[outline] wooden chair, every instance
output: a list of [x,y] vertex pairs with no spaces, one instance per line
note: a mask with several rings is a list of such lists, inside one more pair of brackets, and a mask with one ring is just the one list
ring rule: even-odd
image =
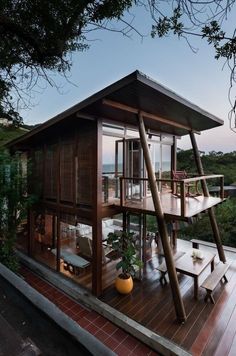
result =
[[[201,195],[201,194],[198,190],[198,181],[194,182],[186,183],[185,185],[187,189],[187,191],[186,196],[191,197],[193,197]],[[174,180],[181,181],[185,179],[190,178],[185,170],[181,171],[172,171],[172,175]],[[180,183],[179,185],[177,181],[177,183],[175,183],[175,189],[174,193],[175,195],[180,196],[180,193],[178,193],[178,187],[180,187]],[[191,188],[193,191],[195,192],[191,192]]]

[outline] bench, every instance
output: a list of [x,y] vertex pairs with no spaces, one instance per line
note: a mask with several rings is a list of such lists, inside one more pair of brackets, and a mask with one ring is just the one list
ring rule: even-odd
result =
[[[199,245],[201,245],[209,247],[214,248],[216,249],[217,247],[215,243],[212,243],[207,241],[195,239],[190,240],[191,244],[192,242],[192,247],[198,249],[199,249]],[[231,252],[236,253],[236,248],[235,248],[228,246],[222,246],[225,251],[227,251]]]
[[[167,272],[167,268],[165,260],[156,268],[161,274],[160,281],[160,282],[162,286],[166,285],[167,283],[166,277],[165,276]],[[179,251],[177,252],[173,255],[174,262],[175,261],[176,261],[185,254],[185,252]]]
[[209,298],[214,305],[215,303],[214,299],[212,295],[212,294],[214,290],[218,284],[223,278],[226,284],[228,281],[225,275],[229,267],[229,264],[224,264],[220,262],[215,268],[212,272],[204,281],[201,286],[203,288],[205,288],[207,293],[204,299],[206,303],[207,302]]
[[[78,270],[80,269],[84,269],[90,265],[90,262],[83,258],[77,255],[63,249],[61,249],[60,254],[60,256],[63,261],[65,270],[68,270],[72,272],[73,273],[78,274]],[[56,254],[56,249],[52,249],[51,251],[55,256]]]

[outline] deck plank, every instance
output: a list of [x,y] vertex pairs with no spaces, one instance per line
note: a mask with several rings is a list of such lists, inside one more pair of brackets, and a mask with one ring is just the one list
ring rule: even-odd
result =
[[[132,295],[124,298],[120,296],[115,292],[113,287],[108,288],[107,292],[101,299],[106,301],[107,303],[128,316],[157,333],[173,341],[191,352],[195,355],[229,354],[234,355],[231,350],[236,350],[236,260],[231,264],[227,273],[228,283],[217,286],[214,295],[216,304],[204,303],[205,290],[199,287],[199,298],[197,302],[193,297],[193,278],[184,275],[178,274],[178,278],[180,286],[180,290],[188,318],[185,324],[180,324],[176,321],[176,317],[172,299],[171,289],[169,283],[164,287],[160,286],[159,279],[159,272],[154,273],[157,263],[161,262],[153,254],[153,262],[147,267],[143,282],[135,282],[135,286]],[[208,268],[201,276],[200,280],[203,280],[209,273]],[[223,347],[227,342],[227,348]],[[221,352],[226,349],[226,353]]]
[[[219,342],[219,333],[218,333],[218,338],[213,338],[217,328],[221,329],[224,323],[224,318],[228,319],[230,317],[225,318],[227,313],[231,315],[232,307],[232,302],[228,299],[232,294],[234,299],[236,296],[236,274],[234,270],[236,268],[231,264],[229,271],[232,269],[233,273],[231,278],[228,283],[224,285],[224,289],[220,297],[215,306],[213,306],[212,310],[206,322],[201,330],[197,336],[191,348],[191,352],[194,354],[201,354],[205,348],[206,350],[209,342],[213,343],[215,340],[217,346]],[[223,314],[223,319],[220,318]]]

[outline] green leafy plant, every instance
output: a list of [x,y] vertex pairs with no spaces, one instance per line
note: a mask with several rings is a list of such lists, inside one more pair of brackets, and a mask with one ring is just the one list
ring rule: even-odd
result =
[[15,253],[14,249],[15,239],[11,238],[12,239],[5,239],[0,242],[0,262],[10,269],[11,270],[15,272],[17,272],[19,268],[19,261],[17,256]]
[[107,243],[117,254],[121,258],[119,262],[117,263],[116,268],[117,270],[121,269],[123,271],[120,275],[121,278],[125,279],[135,275],[135,266],[142,267],[142,261],[138,259],[136,255],[135,244],[134,233],[130,233],[123,231],[116,231],[113,233],[109,233]]
[[17,235],[17,231],[23,219],[25,219],[27,215],[27,209],[32,203],[34,199],[33,197],[27,194],[27,175],[26,168],[21,158],[20,154],[11,155],[7,150],[1,150],[0,153],[0,262],[4,264],[15,272],[18,267],[18,261],[14,251],[14,247]]

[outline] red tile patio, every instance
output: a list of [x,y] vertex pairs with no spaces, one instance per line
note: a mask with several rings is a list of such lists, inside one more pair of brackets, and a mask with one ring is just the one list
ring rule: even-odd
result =
[[118,355],[145,356],[158,355],[158,354],[135,338],[112,323],[104,317],[80,304],[46,281],[41,278],[30,270],[23,266],[20,271],[26,282],[56,305],[60,309],[72,319],[81,327],[85,329]]

